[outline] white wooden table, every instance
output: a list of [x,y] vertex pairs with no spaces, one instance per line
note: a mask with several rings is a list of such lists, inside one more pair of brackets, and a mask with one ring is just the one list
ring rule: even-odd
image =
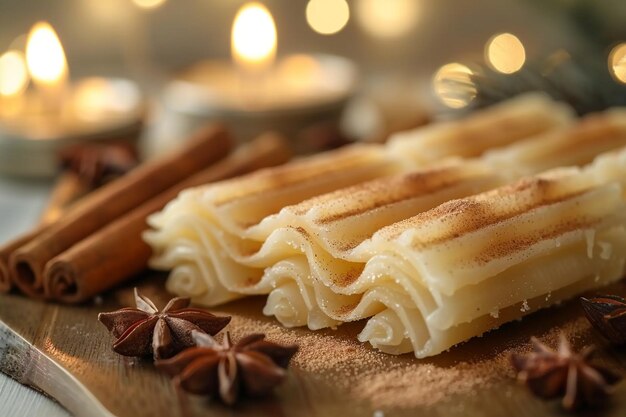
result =
[[[49,193],[51,184],[46,182],[20,181],[0,178],[0,244],[31,227],[37,220],[44,206]],[[28,417],[35,416],[58,417],[65,417],[69,416],[68,412],[55,402],[35,391],[21,385],[5,375],[0,373],[0,416],[7,417]]]

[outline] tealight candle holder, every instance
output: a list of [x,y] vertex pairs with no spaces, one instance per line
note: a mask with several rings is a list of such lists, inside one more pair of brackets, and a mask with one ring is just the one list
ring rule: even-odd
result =
[[248,140],[266,130],[275,130],[292,137],[304,128],[322,122],[338,121],[347,102],[355,93],[358,82],[358,72],[356,66],[346,58],[325,54],[294,54],[285,56],[274,62],[276,50],[276,30],[270,12],[258,3],[242,6],[235,19],[232,36],[232,61],[222,60],[204,60],[178,72],[164,90],[163,99],[166,114],[175,118],[179,129],[190,130],[212,118],[226,122],[241,140]]
[[[58,153],[68,146],[89,141],[136,141],[143,124],[144,104],[138,85],[128,79],[93,77],[70,82],[64,52],[54,30],[47,23],[38,23],[32,28],[27,45],[25,62],[19,64],[19,53],[13,53],[13,66],[1,66],[0,77],[24,83],[24,88],[5,88],[10,94],[0,95],[0,174],[27,177],[52,177],[58,172]],[[29,75],[34,87],[27,89],[28,78],[15,77],[15,73]]]

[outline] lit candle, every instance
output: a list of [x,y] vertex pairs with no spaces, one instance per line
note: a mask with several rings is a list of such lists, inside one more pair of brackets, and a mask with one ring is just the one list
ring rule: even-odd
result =
[[264,5],[254,2],[243,6],[237,14],[233,23],[231,37],[231,55],[239,73],[241,94],[245,100],[252,101],[262,100],[267,96],[269,87],[267,83],[274,65],[277,46],[277,37],[275,24],[272,16]]
[[246,140],[268,129],[277,130],[290,135],[315,122],[338,120],[340,113],[349,97],[354,93],[357,80],[357,71],[352,62],[342,57],[327,55],[295,54],[276,59],[278,41],[275,23],[268,9],[256,1],[244,5],[236,15],[231,31],[231,62],[223,60],[204,60],[177,74],[166,89],[164,99],[166,107],[177,121],[173,123],[181,130],[187,130],[210,119],[220,119],[231,125],[237,135]]
[[29,80],[24,54],[20,51],[14,50],[9,50],[0,56],[0,118],[5,117],[12,117],[21,111],[23,94],[28,86]]
[[[143,106],[140,93],[136,85],[129,80],[95,77],[70,82],[69,70],[62,44],[53,28],[48,23],[40,22],[33,26],[28,36],[25,56],[19,51],[11,50],[0,56],[0,173],[27,176],[53,176],[57,171],[57,155],[64,147],[86,140],[135,139],[142,124]],[[30,79],[34,88],[27,89]]]
[[275,24],[272,16],[264,5],[255,2],[243,6],[236,15],[232,28],[231,41],[231,51],[233,59],[240,67],[245,69],[250,72],[255,72],[266,69],[274,64],[277,46],[277,37]]
[[63,99],[67,85],[68,75],[68,67],[64,51],[60,41],[54,29],[47,22],[38,22],[32,28],[28,36],[26,48],[26,60],[29,72],[34,83],[38,90],[38,96],[42,99],[45,110],[57,112],[62,109]]

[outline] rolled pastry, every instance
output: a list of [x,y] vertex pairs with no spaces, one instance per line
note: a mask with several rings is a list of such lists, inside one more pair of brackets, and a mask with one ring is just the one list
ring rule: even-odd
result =
[[[417,171],[411,174],[377,181],[313,199],[294,208],[282,210],[284,228],[276,227],[259,254],[272,252],[267,246],[284,236],[293,241],[299,240],[301,246],[307,248],[304,260],[292,253],[265,271],[263,279],[255,287],[247,286],[238,292],[261,293],[271,288],[267,304],[264,310],[266,314],[275,316],[286,326],[306,325],[312,329],[333,326],[343,321],[333,318],[332,310],[346,309],[358,302],[359,289],[335,287],[329,275],[353,276],[361,271],[368,258],[367,251],[359,246],[375,229],[410,216],[434,207],[444,193],[451,198],[458,198],[472,194],[469,190],[482,191],[540,169],[567,164],[583,165],[605,150],[626,146],[626,109],[615,109],[610,111],[589,116],[570,128],[544,134],[486,154],[484,158],[466,163],[466,167],[476,167],[482,162],[482,182],[476,182],[476,178],[465,177],[463,181],[472,187],[450,187],[451,178],[439,182],[439,190],[413,188],[406,191],[407,195],[396,192],[397,200],[391,203],[383,190],[400,190],[403,181],[420,181],[419,172],[425,177],[433,174],[433,169]],[[370,211],[356,212],[350,206],[360,200],[370,201]],[[284,214],[291,211],[298,212],[301,219],[289,220]],[[323,212],[336,219],[331,222],[321,220]],[[366,317],[373,310],[369,309],[360,316],[352,316],[354,320]],[[302,219],[306,219],[309,225],[302,227]],[[358,196],[353,192],[355,188],[361,190]],[[329,243],[329,236],[334,236],[334,242]],[[294,232],[299,226],[300,233]],[[343,247],[349,250],[336,250]],[[332,212],[333,207],[340,209]]]
[[[535,167],[542,167],[552,159],[557,166],[564,162],[585,163],[606,148],[626,145],[626,114],[614,111],[588,117],[577,125],[516,144],[518,158],[506,147],[478,160],[451,160],[420,170],[371,181],[312,198],[301,203],[283,208],[279,213],[259,219],[252,219],[250,228],[231,227],[224,221],[216,227],[214,214],[207,215],[201,210],[214,212],[213,205],[199,200],[203,193],[198,190],[180,196],[158,221],[158,229],[148,235],[156,254],[151,264],[156,267],[173,270],[167,285],[170,291],[191,296],[200,304],[213,305],[248,294],[270,294],[265,310],[266,314],[274,315],[286,326],[308,325],[312,330],[332,326],[345,320],[334,311],[347,309],[356,304],[365,290],[358,286],[343,286],[336,284],[360,275],[371,255],[363,243],[381,228],[430,209],[446,201],[484,191],[509,182],[511,178]],[[378,313],[381,309],[369,308],[358,316],[350,316],[354,320]],[[575,158],[567,155],[573,148],[577,150]],[[569,138],[576,138],[577,147],[572,147]],[[226,190],[239,189],[229,185]],[[612,132],[608,139],[606,131]]]
[[[155,268],[173,270],[167,285],[170,291],[191,296],[197,302],[212,304],[227,301],[242,295],[229,290],[228,280],[233,276],[242,277],[249,282],[258,280],[264,267],[272,264],[266,262],[238,263],[248,253],[256,252],[268,236],[267,227],[260,225],[261,220],[285,207],[334,190],[416,168],[423,164],[434,163],[434,159],[456,154],[455,144],[464,137],[467,143],[462,149],[472,149],[471,154],[479,154],[494,146],[507,144],[522,137],[522,131],[531,134],[566,125],[571,122],[572,110],[539,94],[530,94],[473,114],[464,119],[447,123],[444,130],[428,128],[411,138],[398,139],[410,153],[398,152],[398,148],[375,146],[356,146],[314,157],[209,186],[184,192],[163,211],[148,220],[154,230],[145,233],[145,239],[152,247],[154,255],[151,264]],[[426,150],[434,141],[441,146],[441,152],[428,156]],[[510,129],[514,126],[533,125],[531,129],[524,130],[520,127],[512,137]],[[444,193],[435,201],[440,202],[458,195]],[[401,180],[411,189],[411,180]],[[421,181],[422,175],[417,175],[413,181]],[[424,154],[418,161],[413,154]],[[483,188],[471,188],[472,193],[482,190]]]
[[[618,153],[603,156],[585,169],[565,168],[521,180],[517,183],[463,199],[452,200],[413,217],[383,228],[357,246],[361,256],[368,259],[360,271],[356,269],[347,274],[318,273],[303,256],[295,256],[282,260],[265,273],[264,280],[272,282],[276,288],[271,290],[266,309],[293,322],[300,320],[321,321],[328,317],[338,323],[372,317],[358,338],[390,353],[414,352],[418,358],[433,355],[500,325],[589,289],[605,285],[622,277],[626,260],[626,208],[624,185],[626,181],[626,149]],[[309,269],[309,278],[292,279]]]
[[[268,180],[272,170],[204,189],[189,190],[168,206],[161,214],[149,220],[155,230],[144,235],[154,250],[153,267],[173,270],[167,287],[172,292],[192,296],[195,302],[212,305],[248,294],[270,294],[265,312],[276,316],[287,325],[307,324],[314,329],[374,315],[384,318],[387,306],[382,302],[367,303],[362,300],[373,299],[385,291],[372,292],[367,288],[355,289],[346,284],[360,277],[368,260],[374,256],[363,243],[380,228],[436,206],[452,198],[458,198],[498,186],[523,173],[550,162],[559,165],[564,157],[556,153],[557,158],[537,151],[536,140],[528,140],[518,153],[527,157],[517,159],[506,152],[498,158],[497,152],[491,154],[494,162],[485,158],[473,161],[449,160],[426,169],[376,180],[319,196],[285,208],[274,214],[287,201],[301,201],[304,194],[292,195],[307,189],[307,181],[324,179],[326,174],[285,182],[278,191]],[[606,136],[605,129],[612,119],[602,116],[579,140],[585,144]],[[570,144],[565,138],[572,136],[572,130],[560,130],[558,134],[541,138],[555,144],[550,151]],[[578,156],[570,159],[575,163],[586,162],[605,148],[588,146]],[[412,348],[411,342],[401,338],[388,352]],[[624,144],[626,134],[618,129],[610,147]],[[285,172],[299,173],[300,169],[287,167]],[[502,161],[507,161],[508,170],[502,170]],[[338,168],[336,178],[344,174]],[[383,177],[395,169],[390,167]]]
[[338,319],[349,320],[359,316],[359,311],[377,307],[382,310],[368,321],[358,338],[390,353],[413,351],[417,357],[434,355],[470,338],[534,311],[554,304],[587,290],[603,286],[622,278],[626,261],[626,208],[625,203],[626,151],[599,158],[594,164],[583,169],[561,169],[469,198],[451,201],[429,211],[381,230],[370,240],[377,253],[368,262],[358,281],[370,286],[353,309],[345,309]]

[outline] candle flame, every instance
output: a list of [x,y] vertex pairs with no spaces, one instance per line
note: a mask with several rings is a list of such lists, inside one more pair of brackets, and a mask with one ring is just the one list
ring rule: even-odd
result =
[[241,7],[236,16],[232,27],[231,44],[231,52],[234,60],[243,66],[250,67],[263,67],[271,65],[275,58],[277,43],[277,36],[275,24],[272,16],[267,8],[261,4],[256,2],[251,2]]
[[28,86],[29,78],[23,53],[16,50],[9,50],[0,56],[0,96],[10,97],[21,95]]
[[52,86],[62,84],[68,76],[68,69],[65,54],[59,38],[51,25],[46,22],[39,22],[34,25],[29,33],[26,48],[26,62],[33,81],[39,84]]

